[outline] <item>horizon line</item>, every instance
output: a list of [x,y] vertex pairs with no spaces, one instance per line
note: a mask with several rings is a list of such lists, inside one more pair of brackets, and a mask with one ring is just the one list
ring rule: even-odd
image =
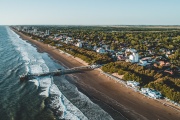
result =
[[0,23],[0,26],[180,26],[180,25],[174,25],[176,24],[172,25],[168,25],[162,24],[157,25],[151,24],[116,24],[112,25],[108,24],[100,25],[102,24],[97,25],[99,24],[95,25],[97,24],[88,24],[90,25],[86,24],[80,24],[82,25],[78,24],[80,25],[76,24],[13,24],[9,25],[11,24],[5,25],[1,25]]

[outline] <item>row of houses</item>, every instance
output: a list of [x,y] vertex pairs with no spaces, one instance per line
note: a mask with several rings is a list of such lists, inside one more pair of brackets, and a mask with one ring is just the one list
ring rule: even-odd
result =
[[[89,43],[79,39],[74,40],[66,35],[58,35],[60,36],[55,36],[53,40],[59,40],[67,44],[72,44],[80,48],[88,48],[97,52],[98,53],[102,54],[109,53],[111,54],[113,58],[116,58],[116,60],[124,61],[134,63],[136,63],[141,66],[152,66],[157,67],[159,66],[164,67],[169,67],[171,66],[170,62],[169,62],[164,58],[162,56],[158,56],[154,57],[153,56],[149,57],[141,57],[136,49],[128,48],[122,48],[122,50],[120,51],[115,51],[110,49],[110,45],[103,44],[102,43],[100,47],[90,45]],[[170,73],[172,73],[172,71],[169,72],[168,68],[166,68],[168,69],[163,71]],[[168,51],[166,50],[166,52],[170,52]],[[151,50],[150,52],[152,52]]]
[[41,37],[45,37],[50,35],[50,30],[40,31],[35,27],[24,27],[18,26],[15,28],[19,31],[26,32],[27,33]]
[[[154,67],[163,66],[169,67],[172,65],[167,61],[162,59],[162,56],[158,56],[153,58],[154,52],[153,50],[148,50],[149,53],[151,57],[141,57],[136,49],[130,48],[128,48],[126,44],[121,43],[122,50],[120,51],[115,51],[110,49],[111,47],[110,45],[106,45],[103,41],[99,43],[98,44],[97,42],[98,46],[94,45],[92,45],[86,41],[85,41],[78,39],[73,39],[73,38],[68,36],[68,33],[56,34],[53,35],[52,33],[50,36],[50,31],[48,30],[44,31],[46,32],[40,31],[38,31],[38,29],[34,27],[30,28],[26,27],[17,27],[17,29],[22,31],[36,35],[40,37],[48,36],[48,38],[54,41],[59,41],[76,46],[80,48],[85,48],[96,51],[98,53],[103,54],[107,53],[110,54],[113,59],[123,61],[134,63],[136,63],[141,66],[156,66]],[[166,57],[170,56],[174,51],[162,48],[158,51],[161,52],[166,53]],[[168,73],[173,73],[167,69],[168,70],[164,70]]]
[[140,83],[139,82],[133,81],[129,80],[131,81],[128,81],[126,82],[128,86],[129,86],[136,90],[139,90],[139,92],[151,98],[158,99],[159,99],[163,98],[162,94],[160,92],[150,88],[140,88]]

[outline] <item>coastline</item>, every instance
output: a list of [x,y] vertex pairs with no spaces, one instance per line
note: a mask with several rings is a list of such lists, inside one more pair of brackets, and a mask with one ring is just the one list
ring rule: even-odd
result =
[[[108,78],[102,74],[97,70],[94,71],[81,73],[73,75],[73,76],[78,78],[78,79],[74,81],[77,86],[85,92],[89,96],[98,101],[106,104],[108,106],[117,111],[121,114],[121,113],[128,119],[164,119],[175,120],[180,118],[180,113],[152,99],[150,99],[120,84]],[[18,34],[19,34],[22,39],[27,40],[32,44],[36,46],[39,51],[48,53],[50,56],[62,65],[67,67],[69,68],[74,67],[81,66],[85,65],[78,61],[74,59],[74,58],[63,53],[60,53],[59,50],[53,49],[55,48],[48,47],[48,45],[42,43],[34,40],[27,36],[23,35],[23,34],[16,31],[14,31]],[[115,119],[119,118],[115,116],[111,116]],[[104,108],[107,113],[109,109]],[[112,115],[112,113],[109,114]]]

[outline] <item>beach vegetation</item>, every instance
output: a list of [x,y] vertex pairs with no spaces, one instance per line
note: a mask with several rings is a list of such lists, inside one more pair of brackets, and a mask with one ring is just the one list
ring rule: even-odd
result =
[[120,61],[116,62],[112,62],[107,64],[102,67],[102,70],[105,72],[113,73],[117,73],[120,75],[124,75],[123,78],[124,81],[132,80],[136,81],[140,83],[141,87],[147,87],[155,89],[161,92],[162,94],[163,95],[170,99],[179,103],[180,103],[180,79],[171,77],[158,72],[155,70],[146,68],[142,66],[138,66],[137,64],[133,64],[128,62]]
[[[35,26],[40,31],[46,31],[47,29],[51,31],[49,36],[40,37],[41,33],[39,35],[35,34],[31,34],[27,32],[20,31],[26,35],[27,35],[36,40],[43,40],[43,43],[53,46],[57,44],[61,44],[63,46],[58,46],[57,48],[66,52],[76,57],[80,58],[90,64],[95,64],[93,63],[101,64],[105,64],[102,68],[103,72],[114,73],[118,73],[119,75],[123,75],[123,80],[134,80],[140,83],[142,87],[144,86],[153,88],[161,91],[163,95],[179,103],[179,96],[180,92],[179,88],[180,84],[179,75],[178,69],[180,65],[180,47],[179,49],[180,41],[180,33],[179,26],[174,26],[170,27],[166,26],[161,26],[157,27],[151,26]],[[117,61],[117,59],[111,56],[115,56],[115,53],[111,52],[104,54],[100,54],[96,52],[92,49],[95,45],[97,47],[101,47],[104,45],[108,45],[110,50],[117,52],[121,51],[122,53],[124,49],[129,48],[133,48],[137,50],[141,58],[146,57],[151,57],[157,61],[162,60],[157,56],[160,56],[172,65],[169,66],[170,69],[178,68],[177,69],[174,75],[168,74],[163,72],[166,68],[166,66],[162,66],[157,63],[152,63],[150,67],[145,67],[123,61]],[[73,45],[79,40],[83,42],[83,48],[79,48]],[[65,44],[65,40],[69,37],[73,40],[69,43]],[[60,36],[63,38],[60,40],[54,40],[54,38],[58,37]]]

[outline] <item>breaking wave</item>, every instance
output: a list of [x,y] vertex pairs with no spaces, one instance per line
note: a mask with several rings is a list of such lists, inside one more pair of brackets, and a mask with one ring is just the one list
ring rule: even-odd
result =
[[[6,27],[8,35],[8,41],[11,41],[12,46],[14,46],[13,50],[11,51],[12,55],[5,55],[9,53],[2,53],[8,62],[8,66],[10,66],[7,71],[6,76],[4,76],[2,71],[0,75],[4,79],[0,83],[8,89],[8,90],[1,86],[5,91],[6,89],[6,94],[2,101],[4,102],[2,108],[7,108],[7,106],[12,107],[4,111],[7,113],[6,117],[14,119],[22,120],[26,119],[47,118],[47,112],[51,117],[51,112],[48,111],[50,109],[55,116],[59,119],[76,120],[80,120],[78,119],[84,120],[88,119],[93,120],[110,120],[113,118],[101,108],[97,105],[92,102],[89,98],[78,90],[76,86],[68,82],[66,77],[62,76],[54,78],[50,76],[38,77],[37,78],[21,84],[18,84],[19,80],[12,81],[15,75],[18,80],[17,75],[22,75],[22,72],[27,74],[28,73],[32,74],[48,72],[59,68],[63,69],[63,67],[53,61],[47,54],[43,53],[38,53],[36,48],[34,47],[26,41],[21,39],[16,33],[7,28]],[[8,99],[11,98],[6,105],[5,103],[6,99]],[[14,50],[14,49],[17,51],[13,55]],[[13,89],[15,91],[8,92]],[[6,66],[4,64],[1,68]],[[0,48],[0,51],[4,50]],[[26,110],[28,112],[22,112]],[[44,114],[43,111],[46,111]],[[70,79],[74,80],[73,78]],[[0,114],[3,115],[3,113]]]
[[[75,119],[73,120],[83,119],[83,120],[87,119],[86,116],[84,116],[82,112],[71,103],[68,101],[66,97],[62,94],[58,88],[53,82],[53,77],[47,76],[45,77],[38,77],[35,79],[29,81],[29,82],[33,82],[41,92],[40,91],[39,95],[49,99],[51,100],[47,106],[49,106],[59,119]],[[9,35],[12,40],[13,44],[17,47],[16,50],[18,50],[20,53],[25,63],[26,67],[26,72],[32,74],[40,73],[49,72],[49,69],[45,63],[40,53],[37,52],[36,48],[35,48],[30,44],[25,41],[22,41],[17,34],[9,30],[8,31]]]

